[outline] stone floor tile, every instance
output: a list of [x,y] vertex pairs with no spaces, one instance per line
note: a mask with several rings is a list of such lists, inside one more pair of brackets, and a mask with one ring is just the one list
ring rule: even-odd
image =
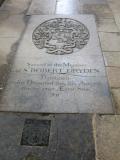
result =
[[[109,9],[107,5],[107,1],[105,0],[100,0],[102,1],[96,0],[58,0],[57,3],[56,10],[56,14],[77,14],[86,13],[90,12],[90,14],[94,14],[96,12],[97,14],[97,11],[93,9],[96,9],[94,8],[97,7],[99,7],[99,5],[104,6],[104,10],[108,11]],[[96,6],[93,8],[92,7],[92,5]],[[100,11],[100,8],[99,9]],[[109,15],[110,17],[110,14]]]
[[81,6],[79,0],[58,0],[57,3],[56,8],[56,12],[54,13],[59,14],[77,14],[81,13],[82,9],[82,3]]
[[[56,160],[78,160],[82,159],[87,160],[95,160],[95,154],[92,125],[92,115],[66,114],[49,115],[29,114],[24,114],[0,113],[0,156],[1,160],[47,160],[51,160],[55,159]],[[44,144],[46,141],[48,145],[44,146]],[[23,140],[21,144],[21,139],[25,140]],[[49,140],[48,138],[49,135]],[[42,145],[37,145],[40,144]],[[24,146],[23,143],[24,142]]]
[[0,7],[0,11],[3,11],[5,13],[10,14],[8,15],[13,14],[22,14],[26,12],[32,0],[5,0],[5,1],[1,8]]
[[83,7],[83,14],[94,14],[95,15],[97,19],[102,18],[113,18],[113,14],[111,9],[110,9],[108,4],[84,4]]
[[100,18],[97,20],[96,20],[98,31],[105,32],[119,32],[118,26],[116,24],[114,19],[109,19],[111,18],[106,19]]
[[107,67],[107,73],[110,86],[110,87],[115,88],[119,88],[120,86],[120,68],[114,67]]
[[3,38],[7,37],[8,39],[8,37],[17,38],[17,40],[20,36],[26,25],[26,22],[24,18],[24,15],[11,15],[11,16],[7,14],[0,14],[0,37],[4,37]]
[[107,4],[107,0],[79,0],[81,4]]
[[103,52],[104,57],[105,61],[105,65],[108,66],[110,66],[113,67],[111,66],[116,67],[120,67],[120,52]]
[[108,0],[109,2],[110,8],[112,9],[113,13],[120,13],[120,1],[118,0]]
[[13,59],[14,56],[17,49],[17,47],[19,43],[16,42],[18,42],[16,38],[0,38],[0,89],[1,87],[0,91],[2,91],[3,87],[5,86],[5,82],[7,81],[9,74],[11,66]]
[[120,32],[120,13],[115,13],[114,15],[115,21],[119,29]]
[[[19,48],[15,57],[14,62],[11,73],[10,73],[8,82],[5,89],[0,106],[0,110],[5,111],[11,111],[53,113],[113,113],[113,111],[109,89],[102,55],[97,32],[96,33],[96,28],[94,16],[87,15],[69,16],[53,15],[49,16],[41,15],[33,15],[30,20],[25,33],[20,43]],[[48,43],[47,47],[43,45],[41,49],[42,41],[40,42],[38,37],[42,35],[43,36],[42,40],[43,40],[47,41],[47,37],[44,38],[44,33],[43,26],[45,26],[45,31],[49,32],[49,36],[53,35],[52,36]],[[84,40],[82,43],[78,41],[76,43],[78,46],[75,45],[76,40],[80,38],[76,35],[81,35],[83,33]],[[79,27],[83,27],[84,33],[82,32],[79,34],[79,30],[76,30]],[[75,29],[75,37],[74,39],[71,39],[73,33],[70,32]],[[71,44],[67,50],[67,40],[69,43],[69,39]],[[55,47],[51,50],[51,46],[54,42]],[[64,28],[61,33],[61,27]],[[72,24],[70,26],[67,24]],[[64,45],[66,46],[64,49]],[[80,48],[81,43],[82,45]]]
[[98,116],[97,115],[95,124],[96,136],[96,146],[97,154],[96,159],[101,160],[119,160],[120,158],[120,140],[119,136],[120,132],[120,116],[118,115],[109,115],[105,116]]
[[102,50],[105,51],[120,51],[120,33],[111,33],[99,32],[99,36],[101,44]]
[[47,14],[45,15],[54,14],[55,13],[56,3],[57,0],[43,0],[45,1],[41,0],[33,0],[31,4],[27,13],[27,15],[36,15],[34,14],[38,15],[42,15]]
[[16,38],[0,38],[0,66],[6,64],[7,64],[8,56],[12,50],[12,47],[15,42],[16,44]]
[[115,105],[116,113],[116,114],[120,114],[120,88],[116,89],[112,89],[113,100]]

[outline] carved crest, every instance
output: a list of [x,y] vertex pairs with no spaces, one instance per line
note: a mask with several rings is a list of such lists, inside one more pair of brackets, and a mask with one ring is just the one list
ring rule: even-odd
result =
[[88,43],[90,36],[89,32],[86,26],[80,22],[72,19],[66,18],[54,18],[56,19],[51,19],[39,25],[33,32],[32,38],[33,42],[38,49],[43,49],[45,48],[47,53],[51,54],[60,55],[69,54],[73,53],[75,49],[82,49]]

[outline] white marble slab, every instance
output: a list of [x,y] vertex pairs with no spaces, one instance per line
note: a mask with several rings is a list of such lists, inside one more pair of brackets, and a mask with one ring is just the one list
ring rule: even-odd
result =
[[112,105],[106,75],[104,64],[98,37],[94,16],[90,15],[66,16],[35,16],[35,15],[31,17],[25,33],[22,39],[16,55],[14,61],[13,67],[8,80],[7,85],[2,95],[1,102],[0,110],[4,111],[37,112],[56,113],[113,113]]

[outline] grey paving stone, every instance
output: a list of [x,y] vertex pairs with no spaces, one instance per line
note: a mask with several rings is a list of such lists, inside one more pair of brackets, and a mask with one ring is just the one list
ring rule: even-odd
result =
[[108,0],[110,6],[114,14],[115,13],[120,13],[120,1],[118,0]]
[[116,23],[120,31],[120,13],[115,13],[114,15]]
[[111,33],[99,32],[99,34],[101,45],[103,51],[120,51],[120,33],[119,32],[113,33]]
[[98,31],[105,32],[119,32],[118,26],[116,24],[114,19],[108,18],[103,19],[105,18],[98,18],[100,19],[96,20]]
[[55,12],[56,4],[56,0],[43,0],[45,1],[41,0],[33,0],[27,13],[27,15],[45,15],[43,14],[47,15],[50,14],[54,14]]
[[82,13],[82,5],[79,0],[58,0],[56,5],[56,9],[55,13],[58,14],[77,14]]
[[105,115],[101,116],[97,116],[96,121],[96,146],[97,154],[96,158],[100,160],[118,160],[120,156],[120,141],[119,137],[120,129],[120,116],[118,115],[110,115],[104,116]]
[[24,20],[24,15],[20,14],[21,15],[11,15],[3,13],[1,13],[0,16],[0,38],[16,38],[16,41],[19,39],[26,25],[25,18]]
[[[106,0],[58,0],[57,3],[56,8],[56,12],[54,13],[59,14],[78,14],[90,12],[90,14],[94,14],[96,12],[97,14],[97,9],[99,12],[100,8],[99,11],[97,7],[95,12],[93,9],[95,9],[95,7],[100,6],[98,7],[103,7],[104,5],[104,9],[106,5],[108,8],[108,4]],[[91,7],[94,6],[93,8]]]
[[13,44],[18,40],[15,38],[2,38],[4,37],[0,38],[0,66],[5,65],[3,64],[7,64],[8,57],[12,49]]
[[120,67],[120,52],[103,52],[105,61],[105,64],[107,67],[111,67],[109,66],[114,67]]
[[114,18],[113,15],[112,11],[109,6],[108,4],[84,4],[83,7],[83,14],[94,14],[95,15],[97,19],[102,18]]
[[18,14],[21,14],[26,13],[27,10],[31,2],[31,0],[5,0],[5,1],[0,9],[0,13],[4,13],[3,12],[8,14],[10,15],[13,14],[11,15],[16,14],[14,15]]
[[[71,113],[111,113],[113,112],[107,80],[105,70],[103,59],[96,30],[95,20],[93,16],[60,16],[51,16],[33,16],[30,21],[22,40],[15,57],[14,63],[5,89],[1,95],[1,100],[0,111],[15,111],[28,112]],[[52,30],[53,36],[48,44],[46,42],[46,46],[41,46],[45,42],[40,42],[39,36],[40,26],[41,22],[43,26],[48,23],[46,27],[54,25],[59,24],[59,28],[56,28],[58,33],[54,32],[54,26]],[[84,30],[83,34],[80,33],[81,41],[77,41],[79,33],[78,34],[79,30],[75,31],[74,25],[77,25]],[[73,42],[66,41],[66,39],[71,41],[69,35],[71,34],[65,34],[64,30],[69,33],[69,32],[73,31],[73,27],[75,33],[73,34],[74,38]],[[67,24],[71,26],[70,29],[65,28],[63,26],[67,25]],[[46,36],[46,33],[41,35]],[[60,27],[63,31],[61,33]],[[52,45],[56,47],[51,48]],[[42,47],[44,49],[39,49]]]
[[107,73],[110,87],[115,88],[120,88],[120,71],[119,67],[107,67]]
[[[44,116],[37,114],[24,114],[0,113],[0,142],[1,140],[0,147],[0,158],[3,160],[11,160],[9,159],[16,160],[47,160],[47,159],[51,160],[55,159],[56,160],[67,160],[65,159],[73,160],[77,160],[81,159],[88,160],[95,160],[95,153],[93,136],[92,125],[92,115],[68,114],[69,115],[64,114],[52,115],[44,115]],[[37,121],[44,121],[48,120],[51,121],[49,144],[48,146],[24,146],[20,144],[22,136],[24,125],[26,119],[33,119]],[[36,135],[32,132],[33,133],[29,132],[30,135],[29,140],[32,141],[31,139],[36,140],[36,138],[32,138]],[[36,129],[36,127],[34,127],[32,131],[36,132],[40,129],[38,124]]]
[[115,104],[116,114],[120,114],[120,88],[115,88],[117,89],[112,89],[112,93],[114,102]]

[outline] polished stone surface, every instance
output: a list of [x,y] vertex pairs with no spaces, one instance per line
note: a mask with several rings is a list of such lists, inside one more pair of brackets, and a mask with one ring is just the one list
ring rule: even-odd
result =
[[[19,46],[18,51],[15,57],[13,66],[5,89],[3,87],[3,91],[1,95],[1,104],[0,111],[12,111],[31,112],[70,113],[113,113],[112,106],[107,81],[103,60],[95,24],[94,17],[92,16],[82,15],[84,16],[72,16],[64,17],[58,16],[38,16],[34,16],[30,19],[29,24]],[[67,30],[67,27],[63,29],[64,23],[67,25],[72,24],[71,29]],[[51,34],[51,31],[53,35],[50,41],[46,40]],[[43,34],[41,31],[44,26],[48,27],[43,29],[46,31]],[[49,33],[47,34],[47,29],[50,24]],[[78,32],[81,31],[76,29],[81,27],[82,32],[80,33]],[[78,42],[78,34],[82,38]],[[52,25],[58,27],[55,31]],[[70,37],[70,33],[73,34],[73,40]],[[71,32],[74,27],[74,33]],[[59,23],[59,27],[55,25]],[[80,27],[76,27],[77,24]],[[40,39],[42,35],[43,39]],[[58,18],[57,20],[53,18]],[[64,29],[66,31],[64,34]],[[69,34],[65,34],[67,32]]]
[[27,15],[42,15],[46,14],[44,15],[50,14],[54,14],[55,12],[56,4],[56,0],[43,0],[45,1],[41,0],[33,0],[31,4],[27,13]]
[[[52,159],[59,160],[67,160],[65,159],[74,160],[78,160],[82,159],[87,160],[95,160],[95,149],[93,137],[92,122],[92,115],[76,114],[75,115],[71,114],[44,115],[34,114],[24,114],[0,113],[0,156],[1,160],[54,160]],[[42,121],[51,120],[51,125],[49,141],[49,145],[47,146],[24,146],[20,144],[25,120],[27,119],[35,119],[38,121]],[[31,137],[35,135],[33,134],[32,133]],[[38,123],[37,126],[39,125]]]

